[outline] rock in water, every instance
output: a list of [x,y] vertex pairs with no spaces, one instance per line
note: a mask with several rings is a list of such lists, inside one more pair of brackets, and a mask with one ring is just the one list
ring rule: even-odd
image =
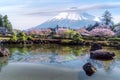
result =
[[90,51],[93,51],[97,50],[102,49],[102,46],[100,44],[94,43],[91,45],[91,47]]
[[95,51],[91,51],[90,54],[90,58],[95,59],[107,60],[114,59],[112,58],[116,55],[115,54],[114,52],[111,52],[103,50],[97,50]]
[[96,68],[90,63],[86,63],[83,67],[84,70],[87,75],[90,76],[94,73],[96,72]]
[[9,50],[6,48],[0,48],[0,57],[8,56],[9,54]]

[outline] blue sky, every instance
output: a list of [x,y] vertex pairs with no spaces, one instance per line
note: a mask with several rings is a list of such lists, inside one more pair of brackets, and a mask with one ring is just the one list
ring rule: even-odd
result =
[[[51,18],[61,12],[66,11],[66,12],[69,11],[81,12],[82,11],[88,12],[88,13],[99,17],[103,14],[105,10],[109,10],[112,13],[113,19],[115,23],[120,22],[120,1],[118,0],[86,0],[0,0],[0,14],[4,15],[7,14],[9,18],[13,25],[13,28],[17,29],[21,29],[21,30],[30,28],[38,25]],[[75,8],[75,10],[72,9]]]

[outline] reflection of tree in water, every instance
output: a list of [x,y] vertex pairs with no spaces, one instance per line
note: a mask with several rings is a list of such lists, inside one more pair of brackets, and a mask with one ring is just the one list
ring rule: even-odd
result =
[[58,44],[52,45],[47,44],[45,45],[39,45],[35,46],[37,45],[27,46],[16,46],[10,47],[10,50],[12,54],[10,58],[11,63],[12,62],[15,61],[15,62],[19,61],[21,62],[27,60],[28,58],[34,61],[35,60],[37,59],[35,58],[39,59],[37,60],[42,62],[44,58],[47,62],[48,57],[49,58],[49,62],[51,63],[62,62],[67,61],[74,60],[77,55],[78,57],[83,54],[84,54],[83,52],[87,50],[85,49],[89,50],[88,49],[86,46],[85,48],[80,46],[66,46],[56,45]]
[[59,54],[60,55],[73,54],[77,56],[78,56],[88,50],[88,48],[87,47],[75,46],[63,46],[55,44],[56,45],[50,44],[52,45],[49,44],[45,44],[47,45],[37,45],[27,46],[23,46],[19,47],[21,46],[18,46],[14,47],[16,46],[11,46],[10,49],[11,53],[15,53],[17,51],[23,54],[28,53],[26,52],[35,53],[40,53],[38,52],[43,53],[47,53],[54,52]]
[[26,47],[12,47],[14,48],[10,48],[10,53],[14,54],[18,53],[23,54],[28,54],[26,53],[30,51],[30,48]]
[[82,47],[76,47],[72,49],[72,51],[75,56],[79,56],[84,54],[87,53],[88,53],[88,48]]
[[8,63],[8,57],[1,57],[0,60],[0,73],[2,69],[2,67],[3,67],[7,65]]

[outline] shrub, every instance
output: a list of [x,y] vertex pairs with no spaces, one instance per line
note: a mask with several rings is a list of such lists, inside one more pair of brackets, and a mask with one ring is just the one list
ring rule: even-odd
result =
[[73,39],[72,39],[74,43],[79,43],[83,42],[82,36],[77,33],[73,36]]
[[108,41],[120,41],[120,38],[109,38]]
[[32,36],[28,36],[27,39],[28,40],[33,40],[33,37]]
[[18,36],[18,40],[22,40],[23,41],[27,40],[27,37],[25,33],[24,32],[20,32],[17,36]]
[[11,38],[12,41],[17,41],[18,39],[17,35],[15,34],[17,33],[13,33],[12,37]]

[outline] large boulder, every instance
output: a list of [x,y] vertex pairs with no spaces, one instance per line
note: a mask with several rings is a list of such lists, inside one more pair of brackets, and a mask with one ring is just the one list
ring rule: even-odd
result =
[[90,63],[89,62],[87,63],[83,66],[84,72],[85,70],[86,75],[90,76],[96,72],[96,68]]
[[107,60],[114,59],[112,58],[116,55],[115,54],[114,52],[110,52],[105,50],[94,50],[96,51],[91,51],[90,54],[90,58],[95,59]]
[[0,48],[0,57],[8,56],[9,54],[9,50],[6,48]]
[[102,49],[102,46],[101,45],[97,43],[93,43],[91,46],[90,52],[91,51],[93,51],[97,50]]

